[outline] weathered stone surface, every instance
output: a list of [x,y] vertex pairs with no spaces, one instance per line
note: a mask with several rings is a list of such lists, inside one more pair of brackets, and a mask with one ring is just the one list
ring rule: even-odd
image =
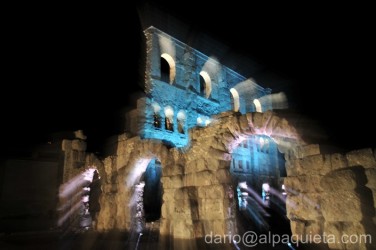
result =
[[223,151],[217,150],[213,148],[210,148],[208,153],[210,158],[214,158],[220,160],[227,160],[231,159],[231,155]]
[[175,211],[175,202],[174,200],[170,200],[168,201],[164,201],[161,207],[161,218],[168,219],[172,219],[174,215]]
[[175,218],[187,220],[197,220],[199,219],[199,215],[198,202],[196,199],[183,199],[181,200],[177,200],[175,203],[173,213],[171,218]]
[[287,211],[287,215],[290,220],[315,220],[318,218],[322,217],[320,206],[321,202],[321,195],[314,193],[307,193],[305,194],[301,194],[294,196],[288,196],[286,201],[287,207],[286,206]]
[[[231,183],[229,155],[227,149],[229,144],[233,143],[242,131],[267,133],[273,131],[272,137],[278,135],[276,139],[280,146],[284,148],[283,153],[292,152],[287,157],[286,165],[288,177],[285,178],[285,185],[289,194],[287,200],[287,210],[293,233],[297,234],[318,233],[322,232],[323,218],[328,222],[349,221],[359,223],[364,217],[364,198],[352,191],[356,188],[364,188],[365,183],[355,178],[351,169],[343,169],[348,167],[347,161],[359,163],[361,158],[358,153],[350,153],[345,156],[339,154],[327,155],[320,155],[319,145],[303,145],[298,142],[296,131],[285,120],[271,114],[252,113],[245,116],[231,115],[207,128],[201,128],[192,132],[194,139],[189,148],[183,150],[179,149],[168,149],[158,142],[143,140],[136,138],[127,138],[119,143],[118,156],[106,159],[104,165],[104,172],[108,183],[102,187],[104,192],[101,207],[100,218],[98,226],[103,229],[125,228],[130,226],[131,210],[127,205],[120,208],[118,204],[126,204],[133,193],[124,191],[124,179],[130,172],[130,164],[145,157],[152,158],[156,157],[162,162],[162,168],[163,204],[161,210],[161,235],[170,233],[179,238],[188,238],[202,236],[211,231],[218,233],[225,233],[235,213],[230,211],[231,201],[222,183]],[[368,179],[367,187],[375,188],[375,174],[370,167],[364,172]],[[357,230],[349,226],[349,232]],[[118,197],[114,199],[111,195],[119,195]],[[225,218],[231,218],[228,223]],[[369,161],[365,162],[370,166]]]
[[216,181],[215,171],[214,173],[210,171],[202,171],[200,172],[192,173],[184,175],[183,178],[183,182],[185,186],[201,186],[210,185],[218,183],[217,179]]
[[208,170],[213,171],[215,171],[222,167],[220,165],[223,160],[219,160],[210,157],[205,159],[205,163]]
[[254,127],[253,122],[253,113],[249,113],[251,112],[247,113],[246,114],[247,121],[250,127],[249,129],[251,133],[253,132],[252,129]]
[[242,130],[240,131],[248,131],[249,129],[249,124],[246,116],[240,116],[238,119],[240,129]]
[[324,193],[322,196],[321,205],[323,217],[324,217],[326,221],[331,222],[342,221],[353,222],[357,222],[361,221],[363,217],[362,210],[362,203],[359,194],[349,191],[342,191],[340,190],[336,192]]
[[198,191],[196,187],[183,187],[179,189],[177,189],[175,190],[174,197],[175,200],[184,200],[197,199],[198,195]]
[[159,232],[161,236],[169,236],[171,232],[171,226],[170,224],[171,220],[164,218],[162,218],[161,217],[160,222]]
[[72,141],[72,149],[75,150],[82,151],[86,151],[86,147],[87,145],[85,141],[77,139],[73,140]]
[[215,220],[224,219],[225,217],[223,205],[223,199],[198,199],[199,214],[201,219]]
[[163,191],[162,198],[164,202],[167,201],[171,201],[175,199],[175,191],[178,189],[170,189],[164,188]]
[[294,151],[294,155],[298,158],[303,158],[308,156],[319,155],[320,153],[320,146],[317,144],[310,144],[308,145],[304,145],[296,147],[293,151]]
[[194,220],[196,221],[193,221],[193,227],[194,237],[197,238],[201,238],[205,237],[205,231],[202,221],[198,220]]
[[367,179],[367,181],[366,186],[373,189],[376,189],[376,169],[366,169],[365,172]]
[[102,177],[105,181],[107,183],[111,183],[112,181],[112,175],[114,171],[112,170],[115,168],[116,164],[116,157],[108,157],[103,160],[104,165],[104,173],[106,174],[102,175]]
[[323,229],[323,222],[319,220],[315,220],[313,221],[307,221],[305,224],[305,232],[306,238],[308,238],[307,242],[316,243],[316,244],[321,242],[316,241],[318,240],[318,238],[314,238],[315,235],[322,235]]
[[228,184],[232,183],[232,179],[230,173],[231,172],[227,169],[219,169],[216,173],[216,177],[219,183],[224,184]]
[[270,118],[270,119],[268,123],[265,128],[265,133],[269,135],[273,134],[273,131],[274,129],[280,121],[280,118],[274,115]]
[[291,176],[289,177],[295,176],[299,176],[304,174],[303,170],[301,166],[301,162],[300,159],[292,158],[288,160],[286,158],[285,166],[287,174],[287,176]]
[[357,188],[358,184],[358,180],[359,178],[354,170],[350,169],[340,169],[342,170],[333,171],[322,178],[321,183],[321,187],[327,192],[329,192],[341,190],[354,190]]
[[305,221],[299,220],[292,220],[290,223],[291,227],[291,231],[294,238],[294,242],[297,239],[299,239],[299,237],[305,234]]
[[193,173],[196,171],[196,167],[198,164],[197,160],[195,160],[187,162],[184,168],[182,168],[184,172],[183,172],[184,174]]
[[73,141],[69,140],[64,139],[62,142],[62,150],[65,151],[70,151],[72,148],[72,142]]
[[355,150],[350,152],[346,154],[346,157],[348,161],[349,166],[361,166],[365,168],[376,168],[376,161],[372,151],[373,150],[369,148],[367,149]]
[[305,175],[316,175],[318,174],[323,175],[331,171],[331,167],[330,156],[328,155],[316,155],[312,156],[309,156],[302,159],[300,159],[300,165]]
[[262,128],[267,124],[264,124],[263,119],[263,113],[260,113],[256,112],[252,114],[252,124],[254,129],[257,130],[262,130]]
[[239,138],[239,136],[243,133],[241,133],[239,125],[237,124],[237,120],[238,119],[234,118],[232,123],[229,125],[227,127],[230,132],[233,136],[235,138]]
[[301,246],[305,244],[318,244],[323,242],[322,238],[320,238],[323,234],[323,222],[321,221],[315,221],[298,220],[294,221],[291,221],[292,240],[293,242],[297,242],[299,246]]
[[270,135],[273,137],[289,138],[293,138],[297,139],[298,138],[294,131],[286,119],[281,119],[274,129],[273,128],[273,133]]
[[332,170],[335,170],[348,167],[347,159],[344,155],[337,153],[331,155],[331,160]]
[[116,214],[116,206],[112,205],[116,203],[114,203],[114,199],[112,195],[103,195],[101,199],[101,210],[98,216],[98,219],[97,230],[102,231],[106,231],[114,228],[116,220],[114,219],[116,219],[114,215]]
[[203,199],[223,199],[224,197],[224,189],[222,185],[212,185],[210,186],[204,186],[198,187],[198,198]]
[[175,175],[177,176],[165,177],[161,177],[161,183],[162,183],[164,188],[179,188],[183,186],[183,179],[181,175]]
[[287,192],[291,195],[293,195],[297,193],[305,193],[310,192],[308,193],[317,192],[322,192],[323,190],[320,185],[320,183],[322,176],[318,175],[312,175],[310,176],[305,176],[285,177],[284,180],[285,187]]
[[346,249],[344,245],[341,243],[342,231],[342,223],[338,222],[325,222],[324,225],[324,235],[328,236],[327,237],[327,241],[329,248],[334,249]]
[[103,192],[108,193],[116,193],[118,189],[117,190],[117,185],[115,184],[108,184],[106,185],[102,185]]
[[192,239],[194,235],[193,230],[193,226],[192,221],[188,220],[180,219],[176,219],[172,221],[173,227],[173,234],[174,238],[183,239]]
[[367,229],[360,223],[356,222],[325,222],[324,227],[324,234],[327,238],[327,242],[329,247],[333,249],[350,249],[355,250],[360,249],[362,250],[373,249],[371,241],[372,241],[373,235],[369,233]]
[[197,161],[196,159],[196,164],[194,170],[194,172],[199,172],[204,171],[208,169],[207,167],[208,167],[204,159],[198,159]]
[[162,168],[162,172],[164,176],[171,176],[180,175],[184,174],[184,167],[178,164],[176,165],[172,165],[166,166]]
[[212,148],[222,151],[226,151],[226,146],[223,144],[222,140],[218,140],[217,138],[213,138],[211,145]]
[[226,233],[225,228],[225,220],[221,219],[214,219],[213,222],[213,233],[215,232],[216,234],[223,235]]

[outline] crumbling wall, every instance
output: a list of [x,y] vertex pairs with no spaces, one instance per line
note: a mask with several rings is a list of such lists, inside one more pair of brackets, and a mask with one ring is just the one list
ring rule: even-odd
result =
[[[367,149],[352,151],[346,154],[321,154],[318,145],[310,145],[301,148],[300,154],[286,155],[286,167],[288,176],[285,180],[286,189],[288,193],[287,200],[287,215],[291,222],[292,234],[303,242],[315,243],[313,236],[321,236],[321,243],[327,243],[330,248],[335,249],[372,249],[370,239],[375,239],[375,208],[376,200],[375,191],[376,169],[375,150]],[[352,236],[352,243],[345,237]],[[369,235],[365,238],[361,239],[362,235]]]
[[[156,158],[161,162],[162,170],[161,180],[163,191],[160,224],[160,232],[161,238],[166,237],[176,239],[184,239],[201,238],[210,232],[224,234],[236,230],[234,217],[235,211],[228,208],[235,209],[229,169],[229,161],[228,154],[223,155],[211,148],[211,140],[206,144],[204,140],[184,152],[175,148],[168,148],[158,141],[150,140],[142,140],[138,137],[128,138],[124,135],[119,137],[117,156],[109,156],[104,160],[103,193],[100,200],[101,208],[98,218],[97,230],[104,231],[115,229],[132,231],[139,229],[134,227],[135,209],[137,197],[134,191],[142,173],[139,169],[145,169],[151,159]],[[196,138],[201,132],[198,130],[192,135]]]
[[105,231],[113,229],[126,230],[132,230],[131,226],[133,221],[134,201],[134,186],[138,184],[143,173],[151,159],[156,158],[160,160],[163,167],[169,165],[168,148],[158,141],[152,140],[142,140],[138,137],[128,137],[127,133],[118,136],[118,146],[116,155],[107,157],[104,161],[104,170],[102,184],[102,195],[100,199],[101,209],[98,216],[98,221],[97,230],[101,231]]
[[[232,150],[242,141],[240,137],[252,134],[263,134],[274,135],[275,139],[284,143],[280,150],[287,150],[291,145],[295,145],[299,139],[296,133],[286,121],[275,116],[271,112],[248,114],[242,116],[238,113],[228,112],[215,117],[212,125],[205,128],[195,128],[190,131],[190,146],[183,149],[169,148],[157,140],[142,140],[138,137],[130,138],[126,135],[119,135],[117,154],[106,158],[104,162],[105,173],[101,206],[98,222],[98,230],[122,229],[127,230],[131,229],[132,217],[132,188],[137,182],[134,177],[135,172],[145,167],[152,158],[158,158],[162,167],[162,175],[161,179],[163,191],[160,227],[160,234],[182,239],[199,238],[211,233],[223,235],[231,233],[236,233],[235,210],[232,181],[229,170]],[[285,135],[289,139],[283,139]]]
[[[160,235],[181,239],[201,238],[210,233],[222,235],[236,232],[235,208],[232,193],[233,188],[229,169],[232,151],[242,141],[243,137],[251,135],[269,135],[278,145],[278,150],[285,155],[287,175],[285,179],[285,186],[288,193],[287,202],[287,215],[291,222],[292,233],[297,237],[305,237],[316,234],[321,236],[331,234],[339,237],[344,234],[351,235],[370,234],[375,240],[375,212],[376,170],[375,150],[368,149],[353,151],[346,154],[321,154],[319,145],[307,145],[300,137],[296,130],[286,119],[276,116],[273,112],[240,114],[232,112],[226,112],[213,117],[214,121],[209,127],[190,129],[190,145],[183,149],[169,148],[157,140],[142,140],[138,137],[119,136],[117,154],[104,160],[104,184],[97,230],[123,229],[130,230],[132,223],[132,188],[138,181],[129,177],[134,175],[134,171],[140,168],[145,168],[151,159],[156,158],[161,162],[162,170],[161,182],[163,190],[160,226]],[[326,242],[331,249],[372,249],[370,244],[349,245],[338,242]]]
[[[60,228],[72,230],[80,230],[82,226],[81,223],[81,219],[85,210],[82,200],[82,194],[84,186],[90,184],[89,180],[84,182],[82,173],[89,168],[95,168],[98,170],[100,178],[104,173],[103,163],[94,154],[86,152],[87,145],[86,141],[86,137],[81,130],[79,130],[74,132],[74,139],[70,140],[68,139],[64,139],[61,144],[62,150],[64,154],[63,174],[59,189],[58,218],[57,224]],[[94,227],[96,226],[94,222]]]

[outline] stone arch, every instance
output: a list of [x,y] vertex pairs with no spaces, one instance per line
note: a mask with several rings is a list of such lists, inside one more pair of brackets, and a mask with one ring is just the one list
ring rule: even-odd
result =
[[231,96],[232,107],[233,111],[238,112],[240,109],[240,99],[239,94],[235,88],[231,88],[230,90]]
[[[342,215],[337,215],[334,210],[343,206],[332,197],[335,193],[323,193],[323,184],[338,190],[338,185],[331,184],[333,179],[338,180],[349,171],[348,167],[361,165],[370,168],[376,168],[374,151],[368,150],[351,152],[345,156],[340,154],[322,155],[318,145],[307,145],[294,126],[285,119],[270,111],[262,113],[249,113],[242,115],[238,112],[225,112],[212,117],[213,121],[206,127],[194,128],[189,130],[191,141],[190,145],[184,149],[170,148],[156,140],[143,140],[138,137],[119,136],[116,156],[107,157],[104,161],[103,181],[101,201],[101,209],[98,219],[97,230],[102,231],[113,229],[127,230],[131,228],[131,218],[130,207],[124,204],[129,204],[132,182],[126,181],[141,160],[147,165],[148,159],[157,158],[161,161],[162,169],[161,181],[163,190],[160,225],[160,239],[165,236],[180,239],[202,238],[209,234],[229,235],[237,232],[234,201],[233,184],[230,173],[231,152],[249,135],[267,135],[277,143],[279,151],[285,155],[287,175],[284,182],[287,194],[287,201],[295,203],[297,207],[287,205],[287,211],[292,233],[298,236],[317,229],[321,232],[334,233],[336,223],[347,219]],[[357,229],[363,226],[361,219],[363,215],[360,210],[361,200],[354,200],[355,207],[346,206],[347,214],[356,214],[348,224]],[[341,186],[340,194],[344,199],[359,195],[353,190],[343,189],[348,184]],[[335,177],[338,170],[342,171],[340,177]],[[364,188],[365,183],[357,183]],[[293,189],[299,194],[295,196]],[[337,221],[332,221],[334,215]],[[192,245],[196,241],[189,241]]]
[[[215,139],[221,141],[225,145],[226,153],[231,153],[236,146],[243,141],[246,136],[253,135],[265,135],[273,139],[277,143],[279,151],[284,154],[293,152],[296,147],[306,144],[296,130],[286,119],[278,117],[273,111],[268,111],[264,113],[248,113],[240,116],[236,113],[228,112],[218,116],[221,120],[222,125],[216,132]],[[223,126],[224,121],[228,126]],[[217,120],[217,117],[213,118]]]
[[[132,201],[135,187],[139,182],[151,159],[157,159],[161,162],[162,170],[162,174],[170,169],[171,161],[169,160],[167,147],[158,141],[150,140],[143,140],[137,137],[131,138],[120,138],[118,148],[118,152],[117,156],[113,156],[107,157],[104,161],[105,183],[102,189],[103,193],[100,201],[101,205],[101,210],[98,216],[97,231],[106,231],[115,229],[122,230],[131,230],[133,224]],[[164,189],[162,179],[162,190]]]
[[211,79],[209,75],[206,71],[201,71],[199,75],[200,77],[200,94],[206,97],[206,98],[210,98],[209,97],[211,93],[212,88]]
[[161,78],[162,80],[166,80],[168,83],[172,84],[175,79],[176,72],[176,68],[175,61],[172,56],[166,53],[163,53],[160,58]]
[[[273,139],[278,145],[278,150],[286,155],[294,154],[296,149],[305,143],[300,137],[295,128],[289,124],[287,120],[279,117],[271,111],[263,113],[248,113],[242,116],[237,112],[226,112],[213,117],[214,122],[205,128],[195,128],[190,131],[192,140],[191,147],[185,151],[187,157],[184,168],[183,183],[183,188],[189,189],[188,194],[197,193],[198,208],[191,206],[185,209],[191,209],[191,214],[195,214],[195,210],[199,211],[198,222],[196,218],[187,216],[183,218],[174,213],[170,214],[171,223],[180,225],[179,232],[183,231],[188,235],[194,235],[194,237],[202,237],[211,232],[219,234],[227,234],[237,232],[235,215],[236,205],[234,195],[229,189],[233,191],[235,187],[230,174],[231,154],[234,149],[249,135],[266,135]],[[192,203],[192,199],[195,195],[188,196],[190,197],[182,203]]]
[[59,195],[57,226],[63,228],[69,227],[74,228],[89,228],[96,229],[96,220],[97,214],[100,210],[101,186],[101,179],[104,173],[103,165],[98,161],[93,161],[93,154],[87,155],[87,165],[83,168],[75,169],[71,169],[70,173],[72,176],[68,181],[60,185],[59,190]]
[[255,107],[255,111],[258,112],[262,112],[262,106],[259,100],[257,99],[255,99],[254,98],[253,103]]

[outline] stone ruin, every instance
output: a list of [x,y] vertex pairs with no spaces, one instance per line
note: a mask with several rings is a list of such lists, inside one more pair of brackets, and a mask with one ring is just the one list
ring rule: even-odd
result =
[[[194,128],[190,130],[191,144],[188,149],[171,148],[155,140],[147,140],[122,134],[117,137],[116,153],[99,162],[90,154],[86,156],[85,166],[96,166],[102,179],[102,193],[100,197],[100,209],[95,227],[97,231],[122,230],[131,230],[133,217],[133,207],[129,205],[134,193],[132,187],[139,180],[130,178],[138,167],[145,166],[155,157],[161,162],[162,172],[161,180],[163,192],[159,233],[161,237],[168,236],[174,239],[188,239],[201,238],[211,232],[222,235],[237,232],[235,201],[228,191],[235,187],[229,170],[232,150],[240,137],[255,134],[266,134],[278,142],[278,149],[285,155],[287,175],[284,179],[287,193],[286,209],[293,234],[303,238],[312,235],[334,235],[339,238],[343,235],[370,235],[375,238],[376,208],[376,149],[364,149],[352,151],[345,154],[321,154],[319,145],[305,143],[300,137],[295,128],[290,125],[286,119],[279,117],[270,111],[264,113],[248,113],[244,115],[234,112],[226,112],[214,117],[216,121],[206,128]],[[85,152],[82,142],[78,139],[63,142],[67,166],[74,166],[76,162],[71,160],[74,151]],[[372,245],[363,242],[356,245],[327,242],[330,249],[372,249]]]
[[[246,138],[252,136],[266,136],[274,141],[285,160],[286,177],[277,176],[279,182],[284,183],[287,194],[286,209],[292,233],[305,244],[310,235],[334,235],[338,239],[343,235],[369,235],[375,240],[376,210],[376,149],[361,149],[342,154],[337,153],[329,154],[322,153],[319,145],[306,143],[295,127],[286,119],[273,112],[273,103],[269,97],[272,90],[262,88],[252,80],[248,80],[223,65],[153,27],[146,29],[145,97],[138,100],[136,109],[127,113],[126,133],[114,137],[108,146],[109,156],[100,161],[92,154],[86,154],[86,137],[79,132],[74,139],[61,142],[64,153],[64,183],[87,168],[94,167],[101,178],[100,208],[93,224],[93,229],[100,232],[115,230],[133,231],[135,227],[143,226],[142,194],[137,194],[136,190],[142,183],[145,171],[150,162],[160,164],[161,198],[159,228],[160,239],[168,237],[174,240],[202,238],[211,233],[222,235],[238,233],[236,201],[233,191],[237,185],[230,171],[233,150]],[[359,242],[355,245],[337,242],[326,242],[330,249],[372,249],[372,242]],[[193,240],[191,248],[197,248]]]

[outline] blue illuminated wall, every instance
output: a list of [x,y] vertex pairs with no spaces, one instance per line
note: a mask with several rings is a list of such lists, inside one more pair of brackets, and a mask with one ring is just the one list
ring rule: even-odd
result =
[[279,189],[282,182],[283,177],[285,177],[284,166],[284,159],[282,154],[278,150],[277,145],[269,136],[254,135],[249,137],[241,143],[238,146],[232,153],[232,160],[230,168],[232,175],[236,177],[239,182],[246,181],[248,185],[257,191],[261,191],[262,183],[268,183],[275,188]]
[[[134,125],[131,129],[143,138],[161,140],[174,147],[185,147],[189,142],[188,129],[197,126],[206,126],[211,123],[210,116],[226,111],[233,110],[233,102],[230,90],[248,79],[221,64],[216,60],[207,56],[157,29],[151,26],[144,31],[146,38],[146,57],[145,86],[146,98],[140,99],[137,106],[137,115],[132,116],[133,120],[137,119],[137,129]],[[248,85],[251,91],[247,93],[240,92],[240,106],[239,113],[254,112],[255,108],[251,100],[270,94],[271,90],[263,88],[251,81]],[[263,111],[271,108],[269,103],[263,102]]]

